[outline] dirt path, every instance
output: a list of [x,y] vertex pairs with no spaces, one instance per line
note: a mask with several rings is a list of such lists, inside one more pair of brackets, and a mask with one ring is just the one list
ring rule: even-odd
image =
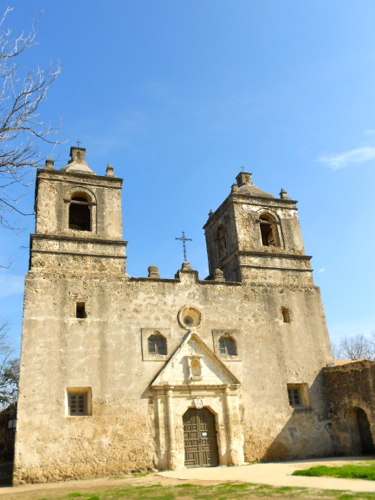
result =
[[[324,459],[304,460],[285,462],[252,464],[236,467],[220,467],[210,468],[208,473],[208,468],[199,468],[185,469],[178,471],[169,471],[159,472],[158,475],[174,479],[179,479],[186,482],[205,479],[235,482],[270,485],[278,488],[283,487],[310,488],[328,490],[337,490],[355,492],[370,492],[375,494],[375,481],[359,479],[337,478],[324,476],[320,477],[292,476],[292,473],[296,470],[301,470],[320,465],[335,466],[343,466],[349,463],[354,464],[359,464],[365,460],[365,457],[349,457],[341,459],[334,458],[330,459]],[[368,458],[373,460],[373,456]]]
[[[188,469],[180,471],[168,471],[151,474],[144,477],[130,476],[113,477],[42,484],[29,484],[13,488],[9,487],[0,488],[0,500],[55,500],[73,493],[78,492],[84,495],[99,495],[107,490],[143,486],[163,485],[169,487],[188,483],[201,486],[218,485],[224,483],[248,483],[269,485],[277,488],[294,487],[313,488],[313,490],[305,490],[301,496],[305,500],[311,500],[317,498],[337,498],[337,496],[328,494],[321,496],[323,490],[339,490],[355,494],[350,498],[360,498],[353,492],[374,492],[370,497],[375,499],[375,482],[370,481],[322,477],[318,478],[295,476],[290,476],[294,470],[307,468],[318,464],[331,465],[338,465],[359,462],[358,458],[348,458],[343,460],[332,459],[322,460],[299,461],[276,463],[255,464],[241,467],[223,467]],[[270,493],[270,497],[262,494],[262,498],[270,498],[274,496]],[[286,491],[283,499],[289,498]],[[251,495],[246,498],[260,498]]]

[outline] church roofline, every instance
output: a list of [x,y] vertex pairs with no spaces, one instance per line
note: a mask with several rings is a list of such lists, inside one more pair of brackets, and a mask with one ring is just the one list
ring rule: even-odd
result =
[[[171,283],[179,283],[182,281],[178,278],[165,278],[135,277],[131,277],[129,281],[140,282],[146,282],[150,281],[154,282]],[[242,282],[228,281],[217,281],[210,279],[200,280],[196,280],[196,284],[201,285],[212,285],[219,286],[217,285],[232,286],[242,286]]]
[[357,359],[355,360],[343,360],[333,361],[332,363],[328,363],[323,369],[324,372],[333,372],[331,371],[338,372],[343,371],[358,370],[364,367],[371,367],[375,365],[375,361],[363,359]]
[[262,200],[266,203],[280,203],[284,205],[287,204],[297,204],[298,202],[297,200],[287,199],[278,198],[272,197],[256,196],[239,193],[232,193],[228,196],[230,197],[231,195],[234,199],[239,198],[247,200]]

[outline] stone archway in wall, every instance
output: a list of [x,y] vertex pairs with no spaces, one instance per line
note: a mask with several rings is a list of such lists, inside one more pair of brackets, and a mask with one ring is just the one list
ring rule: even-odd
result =
[[355,455],[374,455],[375,453],[374,444],[369,420],[365,411],[359,407],[351,407],[346,412],[346,420],[350,435],[352,451]]

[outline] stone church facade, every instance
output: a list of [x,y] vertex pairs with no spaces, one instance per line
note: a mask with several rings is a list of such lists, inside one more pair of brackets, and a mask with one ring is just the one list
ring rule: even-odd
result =
[[228,197],[215,212],[210,212],[205,228],[210,275],[202,281],[186,261],[173,279],[160,278],[157,267],[150,266],[148,278],[129,277],[126,273],[126,243],[122,238],[121,184],[109,165],[105,176],[99,176],[87,166],[84,148],[71,148],[71,159],[67,166],[56,171],[51,160],[37,174],[35,203],[36,229],[30,240],[30,268],[26,277],[19,403],[14,472],[14,484],[92,477],[142,470],[221,465],[239,465],[247,461],[271,460],[331,455],[341,450],[333,431],[322,368],[332,363],[332,355],[319,288],[314,285],[309,256],[305,255],[296,205],[282,189],[278,199],[254,186],[249,173],[241,172]]

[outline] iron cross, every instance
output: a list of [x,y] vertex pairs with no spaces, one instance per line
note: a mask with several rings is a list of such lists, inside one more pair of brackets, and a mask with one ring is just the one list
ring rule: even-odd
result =
[[79,139],[77,142],[76,140],[76,142],[78,146],[79,149],[81,142]]
[[187,262],[186,247],[186,241],[193,241],[192,239],[188,238],[185,237],[185,233],[186,232],[182,231],[182,237],[179,238],[175,237],[175,240],[179,240],[182,241],[183,245],[184,261],[185,262]]

